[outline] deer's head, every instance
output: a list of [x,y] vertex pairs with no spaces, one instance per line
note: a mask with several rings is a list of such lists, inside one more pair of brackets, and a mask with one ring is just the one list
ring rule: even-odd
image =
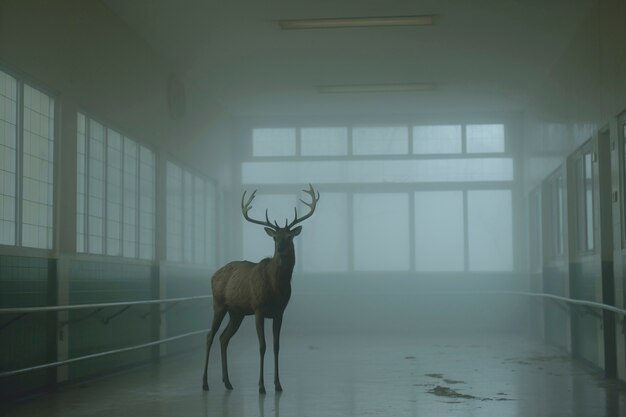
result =
[[293,251],[293,238],[301,233],[302,226],[293,227],[312,216],[315,210],[316,205],[319,200],[319,192],[316,192],[309,183],[309,190],[302,190],[312,198],[310,203],[300,200],[304,204],[309,208],[309,212],[302,217],[298,217],[297,208],[294,208],[294,219],[290,224],[286,219],[284,227],[279,226],[277,222],[271,223],[268,216],[268,211],[266,208],[266,220],[262,221],[253,219],[248,216],[248,212],[252,208],[251,204],[256,194],[256,190],[253,191],[249,198],[245,201],[246,192],[243,193],[241,204],[243,216],[249,222],[265,226],[264,229],[268,235],[274,239],[276,253],[282,255]]

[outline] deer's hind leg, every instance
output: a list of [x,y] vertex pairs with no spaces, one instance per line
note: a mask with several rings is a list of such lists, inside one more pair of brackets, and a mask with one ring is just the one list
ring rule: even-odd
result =
[[227,348],[230,340],[239,328],[245,315],[236,314],[229,312],[230,319],[228,324],[226,328],[220,336],[221,350],[222,367],[223,381],[227,389],[232,390],[233,388],[230,382],[228,374],[227,355]]
[[208,391],[209,389],[207,377],[208,364],[209,358],[210,349],[213,342],[215,336],[224,318],[227,311],[226,306],[223,305],[219,306],[214,304],[214,313],[212,322],[211,329],[207,336],[206,347],[206,352],[204,369],[203,378],[203,390]]

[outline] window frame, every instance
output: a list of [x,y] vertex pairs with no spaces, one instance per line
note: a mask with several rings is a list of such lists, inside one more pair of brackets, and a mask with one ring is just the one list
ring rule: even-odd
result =
[[[59,167],[57,162],[59,153],[59,127],[60,107],[58,101],[59,93],[55,90],[22,72],[14,69],[0,61],[0,71],[16,81],[16,97],[15,162],[15,179],[14,228],[15,238],[13,244],[0,243],[0,254],[19,255],[48,256],[56,251],[58,247],[58,224],[57,220],[58,200],[58,173]],[[51,238],[50,247],[23,246],[23,224],[24,196],[23,192],[24,174],[24,89],[25,85],[49,97],[54,102],[54,108],[51,116],[53,125],[51,133],[52,139],[52,154],[50,159],[52,166],[51,201],[51,221],[50,225],[51,231]]]
[[[188,167],[176,159],[167,156],[163,165],[165,183],[167,186],[168,170],[168,163],[181,170],[180,206],[181,210],[181,232],[180,243],[182,248],[180,259],[172,259],[169,254],[168,211],[169,203],[169,195],[166,185],[164,189],[164,230],[163,234],[165,241],[163,260],[169,263],[213,268],[218,266],[219,218],[219,205],[220,193],[216,180],[200,173],[196,170]],[[199,262],[195,261],[197,248],[195,246],[197,229],[193,227],[194,219],[196,212],[196,200],[195,186],[197,178],[202,181],[204,191],[202,201],[204,209],[204,256],[205,262]],[[185,226],[186,215],[185,211],[186,187],[185,182],[186,174],[191,175],[191,234],[190,240],[191,248],[191,260],[185,260],[185,241],[186,237]],[[213,221],[210,226],[208,217],[209,213],[208,200],[211,186],[214,192],[213,215]],[[214,230],[214,238],[213,247],[208,246],[212,243],[209,237],[209,229]],[[211,251],[212,261],[209,257],[209,251]]]
[[[249,150],[240,161],[239,172],[241,183],[240,192],[257,188],[265,194],[290,194],[298,190],[300,182],[268,179],[268,183],[252,177],[244,183],[244,166],[250,163],[315,163],[322,162],[401,161],[428,161],[446,159],[454,160],[467,159],[496,159],[509,158],[511,165],[511,175],[497,180],[487,177],[476,180],[459,182],[455,181],[438,182],[430,179],[419,182],[388,183],[382,182],[347,182],[343,181],[316,183],[323,192],[346,192],[348,201],[348,217],[354,215],[354,193],[370,193],[403,192],[409,196],[409,248],[410,265],[408,271],[391,273],[427,275],[456,275],[505,274],[512,273],[520,261],[520,247],[516,237],[520,234],[519,226],[516,222],[516,203],[520,198],[521,188],[518,156],[514,155],[512,140],[509,136],[511,120],[504,116],[496,120],[491,119],[429,120],[417,120],[403,118],[379,123],[356,121],[340,123],[335,119],[327,123],[322,122],[310,123],[295,122],[262,124],[257,121],[248,126],[248,134],[242,137],[244,148]],[[415,217],[414,198],[417,191],[461,191],[463,196],[464,267],[462,271],[439,271],[431,272],[417,271],[415,253],[415,237],[414,233]],[[468,212],[467,193],[472,190],[509,190],[512,200],[511,214],[512,250],[512,269],[481,272],[469,267],[470,261],[468,242]],[[408,134],[408,150],[406,154],[355,155],[353,147],[353,131],[354,127],[406,127]],[[314,127],[348,128],[348,151],[346,155],[310,156],[300,154],[300,130]],[[462,151],[457,153],[438,153],[424,154],[414,153],[414,138],[413,131],[415,126],[460,126]],[[255,156],[252,151],[252,130],[262,128],[291,128],[296,130],[296,153],[290,156]],[[467,152],[467,129],[468,125],[503,125],[504,145],[502,152]],[[369,273],[360,271],[355,264],[354,253],[354,231],[351,225],[348,232],[349,248],[348,270],[344,273]],[[316,272],[304,272],[300,263],[296,262],[295,272],[316,274]],[[243,256],[244,246],[242,242],[239,247]],[[256,262],[261,259],[249,259]],[[301,250],[297,256],[302,256]]]
[[[97,117],[82,108],[78,108],[76,112],[76,135],[77,141],[76,152],[77,158],[76,175],[78,181],[78,143],[80,133],[78,127],[79,119],[81,115],[85,118],[85,170],[84,175],[85,185],[84,189],[83,230],[83,251],[78,250],[78,227],[76,233],[76,241],[74,248],[77,255],[83,257],[103,257],[107,259],[121,259],[152,263],[158,261],[158,223],[157,219],[158,205],[157,193],[158,183],[158,163],[159,157],[158,150],[153,146],[129,136],[123,131]],[[89,150],[89,126],[90,120],[99,124],[103,127],[103,209],[103,225],[102,248],[101,253],[94,253],[89,251]],[[120,224],[121,234],[119,239],[120,243],[119,255],[111,255],[107,254],[108,227],[108,176],[109,172],[108,155],[108,141],[109,129],[120,135],[121,143],[121,180],[120,199],[121,213]],[[142,258],[140,251],[140,200],[141,196],[140,187],[140,153],[141,147],[148,149],[152,154],[154,159],[153,184],[154,208],[153,238],[152,258]],[[136,178],[134,182],[136,186],[136,211],[134,228],[136,235],[134,256],[124,256],[125,227],[124,219],[125,167],[125,140],[130,140],[136,145],[137,153],[135,158],[136,164]],[[78,226],[78,200],[77,198],[74,220]],[[75,193],[78,197],[79,190],[78,182]]]

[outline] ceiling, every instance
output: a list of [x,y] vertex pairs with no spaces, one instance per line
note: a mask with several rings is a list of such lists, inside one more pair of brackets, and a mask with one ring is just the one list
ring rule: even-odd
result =
[[[201,107],[216,103],[235,116],[292,116],[350,114],[385,114],[516,111],[524,107],[530,92],[538,89],[572,37],[577,27],[594,4],[594,0],[427,0],[423,1],[363,0],[232,0],[228,1],[190,0],[102,0],[161,56],[183,80],[190,103]],[[281,30],[276,21],[283,19],[413,15],[432,14],[436,16],[434,26],[301,30]],[[433,91],[386,93],[319,94],[315,87],[320,85],[410,83],[434,83]]]

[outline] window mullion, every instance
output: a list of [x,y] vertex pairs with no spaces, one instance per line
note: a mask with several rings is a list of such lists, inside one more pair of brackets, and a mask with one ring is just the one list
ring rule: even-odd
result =
[[14,241],[17,246],[21,246],[22,242],[23,194],[23,157],[24,119],[24,113],[23,109],[24,103],[24,84],[16,79],[17,96],[16,109],[16,150],[15,191],[15,239]]

